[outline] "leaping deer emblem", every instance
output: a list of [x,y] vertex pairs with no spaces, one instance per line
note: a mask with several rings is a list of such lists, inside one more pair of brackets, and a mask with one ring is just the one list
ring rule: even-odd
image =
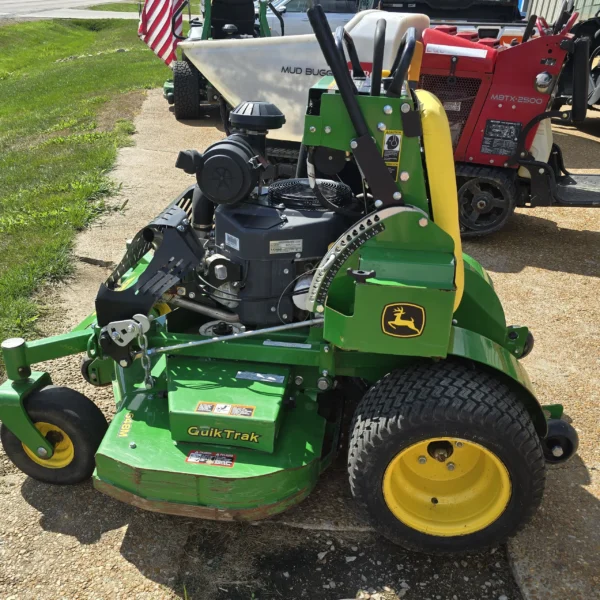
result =
[[398,327],[405,327],[414,331],[418,334],[422,333],[415,325],[414,318],[407,319],[403,319],[405,312],[403,307],[394,309],[395,320],[388,321],[388,325],[394,330]]

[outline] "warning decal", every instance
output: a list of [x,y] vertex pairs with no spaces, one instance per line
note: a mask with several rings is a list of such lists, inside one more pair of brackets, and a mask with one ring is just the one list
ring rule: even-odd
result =
[[506,156],[512,155],[517,150],[517,141],[522,129],[522,124],[518,122],[503,121],[491,119],[487,121],[481,148],[481,154],[492,154]]
[[196,412],[205,413],[212,413],[222,415],[249,417],[253,417],[256,407],[252,406],[232,404],[225,404],[201,402],[197,405]]
[[402,140],[402,131],[387,130],[385,133],[382,154],[387,167],[394,180],[396,181],[398,177]]
[[234,466],[236,455],[230,454],[209,452],[197,450],[193,450],[188,455],[185,462],[199,464],[222,467],[231,468]]
[[231,411],[231,416],[235,416],[252,417],[255,410],[255,406],[233,405]]

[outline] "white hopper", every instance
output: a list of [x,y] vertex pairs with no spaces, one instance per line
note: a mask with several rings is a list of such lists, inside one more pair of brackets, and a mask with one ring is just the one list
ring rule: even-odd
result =
[[[300,142],[302,138],[304,117],[310,87],[330,72],[314,35],[309,34],[293,36],[226,40],[183,41],[180,45],[186,55],[213,86],[233,107],[245,100],[272,102],[286,115],[286,123],[282,129],[271,131],[268,138]],[[344,27],[352,35],[363,69],[369,70],[372,60],[376,22],[383,18],[387,21],[385,50],[383,68],[390,70],[403,35],[409,27],[415,27],[419,35],[429,26],[429,17],[420,14],[391,13],[375,10],[358,12]]]

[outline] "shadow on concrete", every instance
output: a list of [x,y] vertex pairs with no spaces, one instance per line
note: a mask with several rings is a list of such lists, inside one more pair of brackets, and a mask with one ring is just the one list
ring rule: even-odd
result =
[[525,596],[534,600],[541,598],[590,598],[597,597],[600,581],[600,502],[596,496],[585,488],[593,484],[598,485],[597,467],[586,465],[578,455],[563,465],[548,467],[545,495],[541,507],[528,526],[509,544],[514,574]]
[[526,210],[513,215],[503,230],[490,236],[463,243],[463,250],[481,262],[485,268],[495,272],[517,273],[528,267],[537,267],[545,270],[577,274],[592,277],[600,277],[600,232],[591,230],[576,230],[560,227],[552,220],[535,216]]
[[[344,461],[338,461],[305,504],[281,516],[281,522],[274,521],[251,524],[198,521],[145,512],[120,503],[95,491],[89,483],[70,487],[48,486],[27,478],[22,487],[22,495],[27,502],[41,513],[40,526],[46,531],[72,536],[81,544],[94,544],[107,532],[127,527],[120,549],[121,555],[147,579],[168,587],[179,597],[194,600],[304,599],[337,600],[356,597],[360,590],[382,591],[381,600],[396,600],[405,596],[413,600],[456,597],[465,599],[494,600],[503,595],[510,600],[522,600],[508,563],[505,547],[460,557],[432,557],[403,550],[369,531],[355,519],[349,496]],[[351,531],[353,522],[360,531]]]
[[[208,106],[202,108],[203,113],[201,118],[196,120],[189,120],[179,121],[184,125],[197,128],[206,127],[213,127],[222,132],[225,133],[220,114],[220,109],[217,107]],[[175,119],[173,106],[169,106],[169,110]]]

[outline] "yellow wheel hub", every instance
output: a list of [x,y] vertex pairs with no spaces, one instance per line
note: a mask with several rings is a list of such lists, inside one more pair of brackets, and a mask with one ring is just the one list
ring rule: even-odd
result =
[[498,519],[505,510],[511,496],[511,484],[509,474],[505,466],[495,454],[481,445],[463,439],[451,438],[432,438],[413,445],[401,451],[388,465],[383,478],[383,492],[385,501],[390,510],[401,522],[415,530],[431,535],[444,537],[466,535],[482,530]]
[[60,428],[54,425],[44,422],[37,422],[34,425],[43,436],[53,445],[54,451],[53,455],[47,459],[41,458],[24,445],[23,448],[28,457],[36,463],[47,468],[54,469],[60,469],[69,465],[74,458],[74,446],[72,441],[68,435]]

